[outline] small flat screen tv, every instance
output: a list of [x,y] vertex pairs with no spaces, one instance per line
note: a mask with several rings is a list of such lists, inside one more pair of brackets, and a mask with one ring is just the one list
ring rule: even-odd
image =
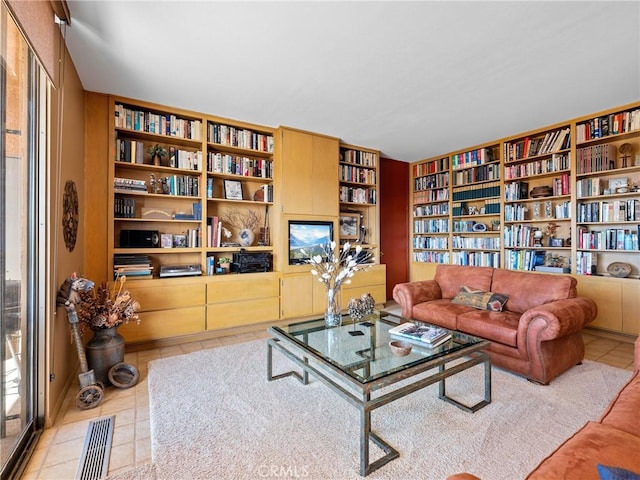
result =
[[318,221],[290,220],[288,225],[289,245],[289,265],[305,264],[313,256],[319,254],[324,256],[324,251],[322,247],[333,240],[333,222],[327,221]]

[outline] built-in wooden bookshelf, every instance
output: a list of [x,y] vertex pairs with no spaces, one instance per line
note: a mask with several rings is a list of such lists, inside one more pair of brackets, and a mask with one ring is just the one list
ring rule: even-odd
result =
[[[640,319],[628,313],[640,310],[640,259],[638,241],[640,229],[640,102],[504,138],[496,141],[411,164],[413,183],[411,280],[420,280],[433,274],[434,268],[424,268],[430,264],[442,263],[497,266],[502,268],[576,274],[580,279],[578,286],[580,293],[599,299],[600,313],[594,325],[611,330],[636,334],[640,326]],[[631,273],[626,278],[616,278],[609,272],[617,262],[631,265]],[[451,182],[436,184],[435,167],[443,159],[449,159],[450,165],[439,168],[440,181],[448,173]]]
[[378,195],[379,167],[379,152],[368,148],[341,143],[339,149],[339,163],[338,167],[339,183],[339,203],[340,207],[339,226],[339,238],[341,243],[348,241],[352,244],[358,244],[371,252],[375,259],[376,263],[379,263],[379,234],[378,230],[379,220]]

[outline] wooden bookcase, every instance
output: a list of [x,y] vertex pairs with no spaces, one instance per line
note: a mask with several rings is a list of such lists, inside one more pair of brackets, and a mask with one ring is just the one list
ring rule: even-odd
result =
[[354,245],[360,245],[371,252],[377,264],[379,260],[379,234],[378,230],[379,220],[378,192],[379,172],[379,152],[375,150],[341,143],[340,148],[340,153],[338,169],[339,179],[339,200],[340,208],[338,237],[341,244],[347,241]]
[[[638,246],[640,229],[640,101],[451,153],[413,163],[410,168],[412,172],[413,222],[411,280],[430,279],[438,263],[489,265],[510,269],[564,273],[577,276],[579,293],[593,298],[600,307],[594,326],[617,332],[636,334],[640,327],[640,250]],[[631,271],[626,278],[617,278],[609,272],[619,262],[630,265]],[[488,186],[497,186],[497,193],[484,195],[476,191]],[[492,154],[477,154],[484,149]],[[445,180],[447,173],[450,177],[448,187]],[[449,158],[448,167],[442,162]]]
[[500,233],[497,227],[500,221],[500,151],[499,144],[487,144],[474,149],[453,153],[451,157],[451,197],[452,201],[451,212],[451,264],[466,265],[500,267]]

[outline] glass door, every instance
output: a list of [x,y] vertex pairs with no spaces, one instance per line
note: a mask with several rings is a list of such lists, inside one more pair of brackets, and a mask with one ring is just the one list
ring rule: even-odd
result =
[[27,44],[3,2],[0,14],[0,48],[2,56],[0,78],[0,346],[0,478],[10,478],[22,454],[34,437],[39,410],[36,385],[38,362],[40,312],[38,307],[43,289],[39,274],[42,270],[42,233],[38,227],[42,209],[43,176],[42,169],[45,149],[43,121],[46,111],[46,80]]

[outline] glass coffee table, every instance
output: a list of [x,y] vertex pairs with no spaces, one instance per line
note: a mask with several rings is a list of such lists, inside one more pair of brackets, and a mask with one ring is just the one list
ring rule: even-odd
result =
[[[347,315],[343,316],[343,326],[327,328],[323,319],[299,322],[282,327],[274,326],[267,329],[271,337],[268,341],[267,379],[271,381],[292,375],[306,385],[311,374],[358,409],[360,420],[360,475],[365,476],[399,456],[399,452],[392,447],[371,430],[371,411],[439,381],[439,398],[471,413],[491,403],[491,364],[489,356],[484,350],[489,346],[490,342],[476,337],[453,331],[451,340],[433,349],[415,345],[407,356],[396,356],[389,347],[390,336],[389,330],[405,319],[383,312],[377,312],[359,322],[355,322]],[[446,378],[479,364],[484,364],[484,399],[470,407],[446,395]],[[274,348],[301,368],[301,372],[295,370],[274,374],[272,361]],[[370,439],[383,450],[385,455],[369,464]]]

